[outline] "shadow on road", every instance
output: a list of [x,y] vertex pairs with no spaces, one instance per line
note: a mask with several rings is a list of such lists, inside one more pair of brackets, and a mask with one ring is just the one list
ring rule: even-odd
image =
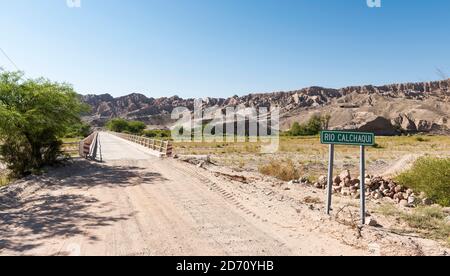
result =
[[151,185],[157,182],[162,182],[166,180],[161,174],[152,172],[146,169],[145,166],[139,166],[139,162],[136,162],[136,165],[132,166],[114,165],[106,165],[99,163],[90,162],[83,160],[75,160],[75,162],[70,166],[56,170],[50,175],[62,181],[55,187],[57,188],[61,185],[65,186],[86,187],[93,188],[91,187],[100,186],[106,188],[116,188],[127,187],[135,185]]
[[[28,187],[44,182],[44,186],[33,194],[24,198],[19,198],[18,194],[11,192],[7,194],[0,194],[0,253],[5,252],[16,254],[27,254],[28,251],[38,247],[52,238],[68,238],[78,235],[82,235],[93,241],[98,240],[96,236],[89,234],[90,230],[111,225],[118,222],[127,220],[135,214],[129,214],[116,216],[113,208],[114,202],[101,202],[95,197],[83,195],[76,192],[97,187],[110,189],[121,188],[136,185],[153,185],[156,181],[160,183],[166,181],[161,175],[147,171],[143,167],[117,166],[107,166],[82,160],[76,160],[73,164],[55,169],[45,176],[28,179],[20,184]],[[69,192],[58,192],[68,188]]]

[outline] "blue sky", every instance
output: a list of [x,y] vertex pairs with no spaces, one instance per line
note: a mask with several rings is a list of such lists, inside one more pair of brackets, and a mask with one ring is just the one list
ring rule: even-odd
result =
[[[135,92],[157,97],[177,95],[183,97],[225,97],[250,93],[292,90],[315,85],[337,88],[352,85],[434,80],[439,78],[436,67],[450,74],[450,0],[382,0],[382,8],[369,9],[365,0],[107,0],[81,0],[81,8],[68,8],[65,0],[0,0],[0,46],[21,70],[31,77],[45,76],[53,80],[72,83],[78,93],[109,93],[118,96]],[[15,67],[0,52],[0,66],[12,71]]]

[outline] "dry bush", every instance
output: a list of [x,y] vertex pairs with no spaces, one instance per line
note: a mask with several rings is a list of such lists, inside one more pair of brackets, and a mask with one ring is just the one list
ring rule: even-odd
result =
[[271,176],[274,177],[283,181],[288,181],[295,180],[300,178],[300,172],[296,167],[291,159],[288,159],[283,161],[271,160],[268,164],[260,166],[259,168],[259,172],[265,175]]

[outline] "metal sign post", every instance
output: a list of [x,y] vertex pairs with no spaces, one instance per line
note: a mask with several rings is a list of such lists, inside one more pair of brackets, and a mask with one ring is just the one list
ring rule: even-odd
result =
[[361,150],[360,165],[360,190],[361,210],[361,221],[363,225],[366,223],[366,211],[365,192],[365,178],[366,180],[365,173],[365,146],[361,146]]
[[330,145],[328,173],[327,202],[326,211],[327,215],[330,215],[332,207],[333,179],[334,155],[335,145],[356,145],[360,146],[360,189],[361,211],[360,215],[362,224],[365,224],[366,220],[366,212],[365,189],[365,147],[375,145],[375,135],[372,133],[352,132],[336,131],[323,131],[321,134],[321,143]]
[[334,149],[335,145],[334,144],[330,144],[329,147],[329,156],[328,173],[327,202],[327,215],[330,215],[331,209],[332,196],[333,190],[332,191],[333,181],[333,177],[334,157]]

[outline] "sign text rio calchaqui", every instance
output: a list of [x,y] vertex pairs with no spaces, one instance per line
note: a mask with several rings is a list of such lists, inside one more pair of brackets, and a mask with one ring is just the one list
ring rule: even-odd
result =
[[375,137],[373,133],[350,132],[336,131],[323,131],[321,134],[321,143],[324,144],[350,145],[367,146],[373,146],[375,142]]

